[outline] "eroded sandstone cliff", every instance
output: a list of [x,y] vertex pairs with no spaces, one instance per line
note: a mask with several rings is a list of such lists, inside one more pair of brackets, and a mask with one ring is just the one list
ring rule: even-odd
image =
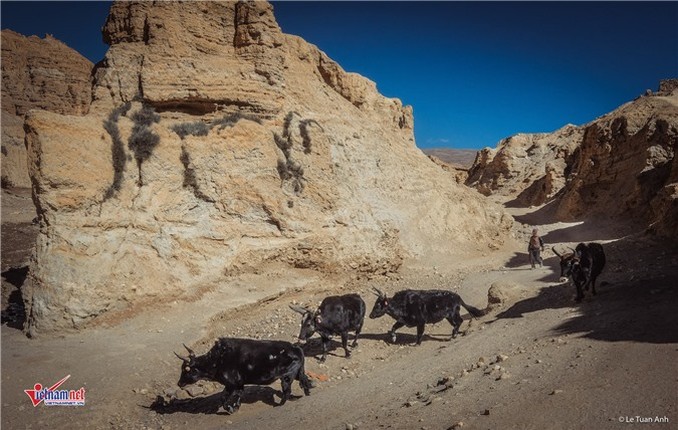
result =
[[567,125],[552,133],[520,134],[506,138],[499,142],[496,149],[485,148],[478,152],[476,159],[469,172],[466,184],[477,189],[484,195],[498,194],[505,196],[515,197],[517,204],[526,206],[542,204],[557,193],[565,185],[565,175],[573,153],[580,143],[583,133],[582,128],[571,125]]
[[37,247],[24,295],[28,316],[27,331],[32,334],[85,326],[97,316],[119,312],[162,301],[192,297],[232,274],[279,265],[333,272],[381,274],[397,270],[405,258],[462,255],[465,250],[495,247],[504,241],[512,220],[497,207],[487,205],[477,193],[457,184],[453,177],[431,162],[414,144],[412,108],[378,94],[375,83],[343,69],[314,46],[297,37],[283,34],[275,21],[271,5],[263,2],[121,2],[113,4],[103,30],[110,49],[96,71],[91,110],[84,118],[34,110],[27,119],[29,159],[41,224]]
[[580,219],[590,216],[619,219],[636,223],[641,227],[648,226],[651,230],[673,238],[678,238],[678,231],[675,221],[678,216],[678,171],[676,157],[678,146],[678,89],[664,95],[643,96],[594,121],[584,129],[583,140],[573,155],[571,174],[556,203],[556,215],[563,220]]
[[61,42],[48,35],[44,39],[34,36],[26,37],[10,30],[3,30],[1,35],[2,39],[2,168],[2,186],[30,187],[23,127],[24,117],[30,109],[36,108],[69,115],[82,115],[88,112],[91,99],[91,79],[92,63],[81,55]]
[[518,135],[502,140],[496,149],[486,148],[479,152],[466,183],[484,194],[497,194],[508,197],[510,203],[520,206],[539,205],[552,199],[556,219],[571,221],[592,217],[617,220],[673,238],[678,237],[678,181],[676,163],[676,151],[678,143],[678,79],[670,79],[661,81],[658,92],[648,93],[581,127],[567,126],[553,133]]

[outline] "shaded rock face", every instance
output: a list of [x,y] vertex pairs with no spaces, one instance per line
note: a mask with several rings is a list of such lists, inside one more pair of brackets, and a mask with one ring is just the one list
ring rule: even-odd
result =
[[552,133],[519,134],[500,141],[496,149],[485,148],[479,152],[466,180],[467,185],[475,188],[484,195],[496,194],[506,196],[515,197],[515,204],[527,206],[542,204],[557,193],[565,184],[565,173],[572,162],[573,153],[581,141],[583,129],[572,125],[568,125]]
[[624,219],[644,225],[650,225],[651,229],[663,235],[676,238],[676,204],[678,181],[678,172],[676,160],[676,151],[678,144],[678,93],[674,95],[642,97],[595,121],[585,128],[582,142],[574,155],[572,173],[556,204],[556,215],[565,220],[594,216]]
[[31,109],[42,109],[63,114],[76,115],[83,115],[88,112],[91,99],[91,77],[92,63],[61,42],[48,35],[43,40],[35,36],[26,37],[10,30],[2,30],[2,186],[30,187],[28,173],[23,124],[25,115]]
[[497,207],[487,206],[476,193],[457,184],[452,176],[430,161],[414,144],[412,110],[396,99],[381,97],[372,81],[344,70],[313,45],[279,30],[269,3],[197,2],[114,3],[104,27],[104,38],[112,46],[96,70],[91,110],[84,118],[33,110],[27,119],[29,162],[40,219],[40,232],[24,298],[28,315],[26,330],[31,334],[84,327],[97,317],[138,309],[150,303],[189,298],[235,274],[278,268],[305,268],[324,272],[374,275],[396,271],[405,259],[453,254],[502,244],[513,221]]

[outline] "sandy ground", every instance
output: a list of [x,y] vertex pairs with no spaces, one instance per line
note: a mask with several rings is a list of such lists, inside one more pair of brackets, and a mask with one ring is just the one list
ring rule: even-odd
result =
[[[56,338],[27,339],[19,329],[21,315],[7,307],[20,293],[33,227],[30,198],[24,193],[3,194],[2,255],[3,287],[2,368],[2,428],[172,429],[193,428],[220,429],[357,429],[451,429],[583,429],[676,428],[678,421],[678,253],[674,246],[608,223],[549,223],[548,208],[511,209],[516,219],[516,242],[502,250],[469,256],[466,261],[451,261],[444,268],[411,263],[396,276],[361,281],[272,267],[266,275],[244,276],[214,288],[194,303],[170,303],[123,321],[108,321],[85,331]],[[499,284],[508,301],[480,319],[464,322],[465,335],[450,340],[451,328],[447,322],[428,326],[422,346],[412,346],[415,329],[402,328],[395,344],[387,343],[385,334],[393,322],[388,316],[367,322],[351,359],[345,359],[337,341],[324,365],[315,358],[321,349],[317,337],[306,345],[306,369],[313,374],[327,376],[327,381],[316,380],[310,396],[306,398],[296,382],[293,386],[294,399],[278,408],[279,382],[267,387],[248,387],[239,412],[228,416],[219,406],[220,387],[205,382],[181,391],[176,387],[181,364],[173,352],[183,353],[182,342],[204,354],[219,335],[296,340],[300,317],[287,307],[292,303],[314,304],[331,294],[360,292],[371,310],[375,297],[369,292],[373,286],[390,293],[406,288],[443,288],[457,291],[467,303],[484,308],[490,285]],[[558,259],[547,249],[544,268],[530,269],[524,247],[529,230],[537,224],[547,244],[561,247],[591,240],[603,242],[609,259],[595,297],[588,294],[581,304],[574,303],[574,287],[558,283]],[[63,388],[87,390],[85,407],[32,406],[24,391],[39,383],[50,385],[67,375],[72,375]]]

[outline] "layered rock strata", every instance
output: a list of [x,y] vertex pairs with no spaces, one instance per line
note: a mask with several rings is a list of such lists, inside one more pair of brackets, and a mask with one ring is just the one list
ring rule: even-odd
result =
[[678,79],[669,79],[661,82],[658,91],[648,93],[581,127],[567,126],[553,133],[543,134],[517,135],[501,141],[496,149],[486,148],[479,152],[466,183],[486,195],[495,194],[505,196],[511,204],[520,206],[539,205],[552,199],[556,219],[570,221],[593,217],[618,220],[673,238],[677,237],[678,199],[676,158],[678,121]]
[[68,115],[83,115],[88,112],[91,99],[91,79],[92,63],[74,50],[49,35],[42,39],[35,36],[26,37],[10,30],[2,30],[2,55],[1,59],[2,81],[2,186],[30,187],[23,127],[24,118],[30,109],[42,109]]
[[40,216],[40,233],[25,295],[29,334],[84,327],[98,316],[137,309],[151,303],[191,297],[237,273],[264,270],[270,265],[354,274],[382,274],[397,270],[405,259],[464,254],[465,250],[499,246],[506,238],[512,219],[495,206],[487,206],[477,193],[455,183],[454,178],[430,161],[414,144],[412,108],[378,94],[375,83],[343,69],[314,46],[297,37],[283,34],[275,21],[271,5],[263,2],[120,2],[113,5],[103,31],[110,49],[96,71],[91,110],[84,118],[33,110],[27,120],[30,167]]

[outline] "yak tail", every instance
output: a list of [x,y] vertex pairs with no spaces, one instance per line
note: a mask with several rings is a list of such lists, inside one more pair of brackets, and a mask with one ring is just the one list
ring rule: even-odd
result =
[[484,316],[487,312],[487,309],[485,309],[481,310],[477,308],[467,304],[462,300],[460,298],[461,304],[472,317],[477,318]]

